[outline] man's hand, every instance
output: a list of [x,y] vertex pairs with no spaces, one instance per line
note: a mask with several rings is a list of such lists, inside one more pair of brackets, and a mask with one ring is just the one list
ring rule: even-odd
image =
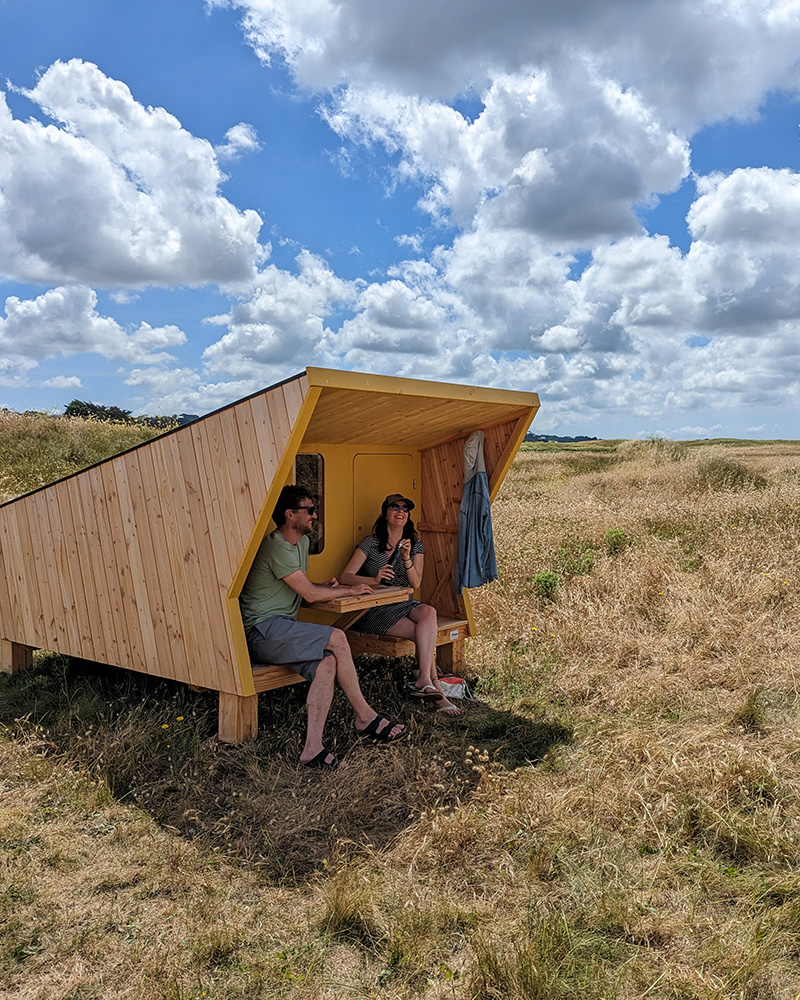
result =
[[[283,578],[285,583],[297,593],[308,603],[314,603],[328,600],[332,597],[342,597],[357,596],[374,593],[368,584],[359,584],[349,587],[342,587],[334,577],[324,583],[316,584],[310,581],[302,570],[297,570]],[[334,590],[338,593],[330,593]]]
[[373,593],[372,587],[366,583],[354,585],[348,588],[343,587],[339,583],[337,579],[334,577],[320,585],[330,588],[336,588],[344,591],[344,596],[359,596]]

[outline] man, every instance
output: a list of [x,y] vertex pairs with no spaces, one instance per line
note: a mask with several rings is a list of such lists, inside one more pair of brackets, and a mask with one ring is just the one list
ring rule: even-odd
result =
[[335,578],[323,584],[313,584],[307,576],[309,536],[313,533],[317,517],[315,505],[302,486],[283,487],[273,514],[276,530],[265,537],[259,549],[240,597],[240,605],[252,662],[286,665],[311,682],[307,699],[307,734],[300,760],[306,766],[332,768],[338,766],[338,759],[323,744],[323,731],[334,693],[334,685],[337,681],[354,709],[356,733],[390,743],[404,735],[405,727],[375,712],[363,698],[348,642],[343,631],[334,627],[296,621],[301,599],[311,603],[339,597],[373,593],[367,583],[342,588]]

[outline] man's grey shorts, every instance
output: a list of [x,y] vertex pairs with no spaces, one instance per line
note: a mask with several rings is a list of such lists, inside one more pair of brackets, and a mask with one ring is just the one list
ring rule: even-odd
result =
[[299,621],[288,616],[276,616],[252,626],[247,630],[246,635],[252,662],[285,665],[310,681],[314,678],[318,664],[325,656],[334,654],[325,648],[333,631],[333,627]]

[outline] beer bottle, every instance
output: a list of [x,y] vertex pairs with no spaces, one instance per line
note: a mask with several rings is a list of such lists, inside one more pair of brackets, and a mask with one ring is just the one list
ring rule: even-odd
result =
[[398,585],[397,578],[400,567],[403,566],[403,551],[400,543],[399,543],[390,557],[387,564],[393,569],[394,575],[391,579],[383,578],[381,582],[385,585]]

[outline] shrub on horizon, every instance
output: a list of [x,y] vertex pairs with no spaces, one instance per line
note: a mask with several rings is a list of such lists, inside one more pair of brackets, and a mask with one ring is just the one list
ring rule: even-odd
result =
[[124,423],[128,423],[133,420],[131,411],[122,409],[116,406],[108,406],[75,399],[66,405],[64,415],[68,417],[80,417],[84,419],[95,419],[101,421]]

